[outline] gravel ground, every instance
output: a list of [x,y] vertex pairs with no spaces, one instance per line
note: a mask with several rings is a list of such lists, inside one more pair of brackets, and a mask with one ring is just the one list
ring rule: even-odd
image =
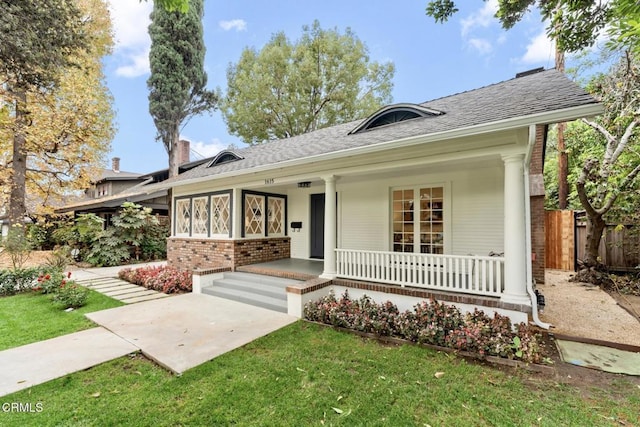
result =
[[545,278],[546,284],[536,286],[545,297],[546,304],[544,312],[540,314],[541,320],[554,325],[550,332],[619,343],[640,346],[640,321],[626,310],[611,296],[600,288],[588,284],[569,282],[572,272],[553,270],[547,270]]

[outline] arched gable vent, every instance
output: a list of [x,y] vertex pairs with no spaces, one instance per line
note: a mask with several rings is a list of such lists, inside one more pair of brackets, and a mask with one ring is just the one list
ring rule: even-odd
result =
[[211,167],[217,165],[243,159],[242,157],[232,151],[228,150],[223,150],[215,156],[207,166],[207,167]]
[[348,134],[352,134],[403,121],[423,117],[438,116],[444,114],[443,112],[414,104],[408,104],[407,103],[390,105],[382,108],[365,120]]

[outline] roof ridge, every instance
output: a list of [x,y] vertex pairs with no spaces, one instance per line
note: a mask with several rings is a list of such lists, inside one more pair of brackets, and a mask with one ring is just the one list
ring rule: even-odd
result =
[[440,97],[429,100],[422,102],[417,105],[426,106],[426,104],[461,95],[489,88],[507,83],[516,80],[520,80],[525,79],[529,77],[537,75],[551,71],[557,71],[555,67],[551,68],[545,69],[535,73],[518,76],[518,75],[515,76],[506,80],[488,84],[484,86],[466,90]]

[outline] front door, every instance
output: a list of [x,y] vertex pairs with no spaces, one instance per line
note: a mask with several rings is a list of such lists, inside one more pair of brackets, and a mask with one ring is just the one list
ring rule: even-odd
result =
[[310,258],[324,259],[324,228],[325,206],[325,193],[320,194],[311,194],[310,217]]

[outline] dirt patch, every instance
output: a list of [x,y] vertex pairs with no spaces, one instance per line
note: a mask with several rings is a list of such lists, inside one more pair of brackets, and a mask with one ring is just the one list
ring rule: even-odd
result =
[[[35,267],[47,264],[51,255],[51,251],[31,251],[23,265],[23,267]],[[0,268],[12,268],[13,266],[11,258],[9,254],[4,251],[0,252]]]

